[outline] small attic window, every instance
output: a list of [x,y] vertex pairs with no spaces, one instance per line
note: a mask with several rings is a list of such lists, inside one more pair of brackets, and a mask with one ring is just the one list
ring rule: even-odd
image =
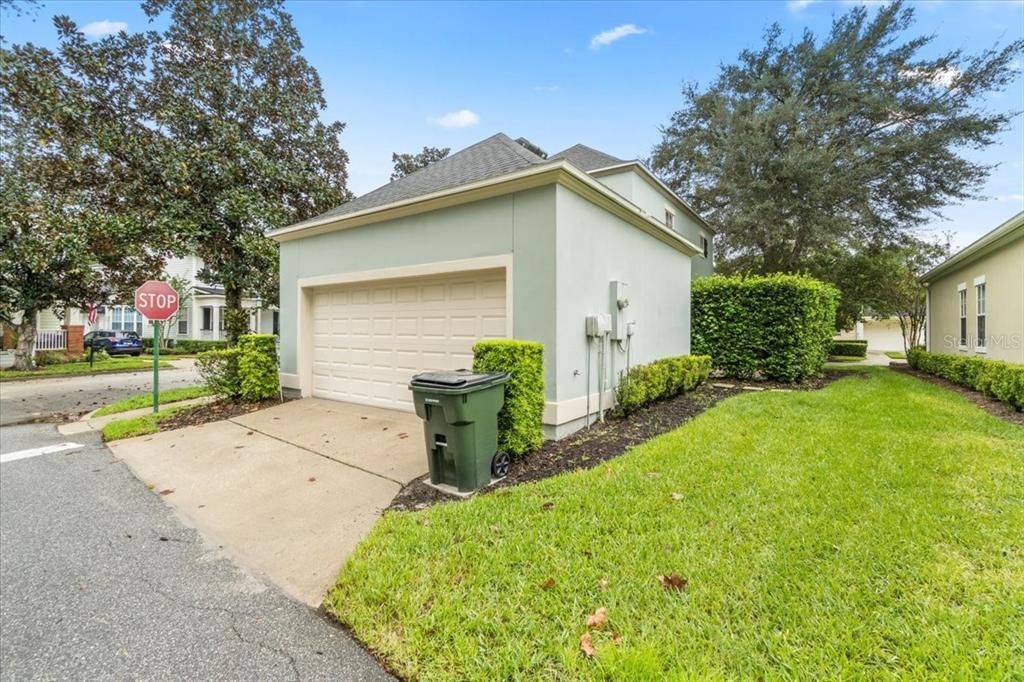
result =
[[664,223],[669,229],[674,229],[674,213],[668,209],[665,209]]

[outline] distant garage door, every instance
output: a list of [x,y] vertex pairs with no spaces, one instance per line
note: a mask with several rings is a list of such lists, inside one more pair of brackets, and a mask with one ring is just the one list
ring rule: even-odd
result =
[[472,345],[481,338],[506,336],[506,286],[504,269],[438,277],[377,281],[315,291],[313,302],[312,394],[317,397],[409,411],[413,409],[408,383],[413,374],[427,370],[449,370],[472,367]]

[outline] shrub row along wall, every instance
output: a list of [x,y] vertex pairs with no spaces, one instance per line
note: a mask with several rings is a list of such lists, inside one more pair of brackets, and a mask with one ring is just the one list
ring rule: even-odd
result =
[[961,356],[928,352],[917,347],[908,352],[908,364],[914,369],[944,378],[952,382],[981,392],[1002,402],[1008,403],[1019,411],[1024,410],[1024,365],[1010,363],[971,356]]
[[692,285],[692,348],[694,353],[711,356],[713,367],[737,378],[748,378],[758,373],[769,379],[795,382],[820,373],[832,343],[839,292],[836,288],[809,277],[779,274],[764,276],[714,276],[695,280]]
[[[223,349],[227,347],[227,341],[183,339],[172,339],[168,341],[168,348],[162,348],[160,352],[165,353],[171,350],[171,354],[180,353],[195,353],[218,349]],[[148,350],[152,349],[153,343],[153,337],[143,337],[141,340],[143,348]]]
[[633,367],[621,377],[616,392],[616,409],[620,414],[627,415],[652,402],[672,397],[686,391],[692,390],[708,378],[711,368],[711,358],[707,356],[678,356],[658,360],[648,364]]
[[833,340],[831,344],[829,355],[833,356],[854,357],[859,357],[864,358],[867,354],[867,341],[857,340]]
[[253,401],[271,398],[279,395],[279,381],[276,337],[271,334],[252,334],[240,336],[238,347],[211,350],[198,354],[196,368],[205,386],[216,395]]
[[498,417],[499,449],[513,456],[520,456],[539,446],[543,441],[542,421],[545,401],[543,358],[543,344],[538,342],[502,339],[480,341],[473,346],[474,357],[473,368],[474,372],[506,372],[511,376],[505,391],[505,403]]

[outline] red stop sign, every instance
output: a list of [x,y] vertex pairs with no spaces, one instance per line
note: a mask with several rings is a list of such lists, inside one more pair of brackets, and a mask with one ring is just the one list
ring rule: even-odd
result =
[[166,282],[150,280],[146,282],[135,290],[135,309],[150,320],[163,321],[174,315],[179,310],[179,300],[177,292]]

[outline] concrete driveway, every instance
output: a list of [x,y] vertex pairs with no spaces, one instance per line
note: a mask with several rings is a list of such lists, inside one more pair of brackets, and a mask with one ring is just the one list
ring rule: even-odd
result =
[[190,524],[248,568],[266,577],[293,597],[316,607],[335,579],[342,564],[403,485],[427,472],[420,421],[414,414],[315,399],[302,399],[224,421],[111,443],[109,448]]

